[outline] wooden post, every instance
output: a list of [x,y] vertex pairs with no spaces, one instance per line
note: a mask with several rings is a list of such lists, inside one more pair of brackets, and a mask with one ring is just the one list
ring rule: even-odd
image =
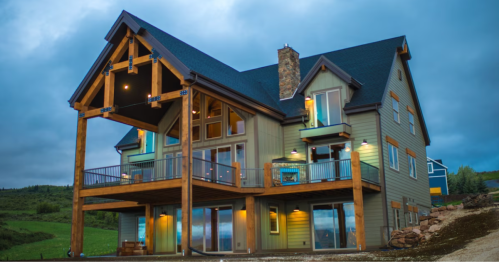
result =
[[[113,72],[107,72],[105,78],[104,101],[104,107],[113,107],[114,105],[114,98],[115,78],[115,73]],[[109,118],[111,113],[106,111],[103,115],[104,118]]]
[[75,174],[74,178],[72,219],[71,232],[71,251],[74,252],[74,256],[78,257],[83,250],[84,217],[83,206],[84,198],[80,197],[80,191],[83,187],[83,173],[85,161],[86,141],[87,123],[87,119],[81,118],[78,119],[75,160]]
[[[153,61],[152,66],[152,85],[151,96],[153,97],[160,96],[162,93],[162,68],[161,63],[159,60],[156,62]],[[161,108],[161,104],[156,101],[151,103],[151,107],[154,108]]]
[[145,234],[145,244],[147,249],[147,253],[148,255],[152,255],[154,251],[153,252],[154,238],[154,208],[152,204],[146,204],[145,207],[145,217],[146,223]]
[[247,253],[251,254],[256,252],[256,246],[255,225],[255,201],[254,196],[246,196],[246,223],[247,245]]
[[181,134],[182,156],[182,234],[181,247],[184,255],[189,256],[192,254],[189,248],[191,241],[192,234],[191,230],[192,222],[192,138],[191,134],[192,120],[192,88],[187,86],[187,94],[182,95]]
[[365,232],[364,217],[363,200],[362,183],[360,163],[360,159],[359,152],[352,152],[351,155],[352,175],[353,193],[354,204],[355,222],[356,228],[357,250],[366,250]]
[[231,166],[235,168],[235,185],[237,188],[241,188],[241,166],[239,162],[233,162]]
[[265,163],[264,166],[264,184],[265,188],[270,188],[272,185],[272,170],[271,172],[272,163]]
[[133,59],[134,59],[139,57],[139,53],[138,51],[139,47],[138,40],[135,38],[131,32],[130,28],[127,28],[127,38],[129,38],[129,46],[128,50],[129,58],[129,62],[131,62],[131,64],[129,64],[128,71],[129,74],[138,74],[138,68],[137,66],[133,64]]

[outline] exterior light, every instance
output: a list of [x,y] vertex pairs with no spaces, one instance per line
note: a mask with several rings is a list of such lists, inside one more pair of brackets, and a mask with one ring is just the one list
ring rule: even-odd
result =
[[151,94],[148,94],[148,98],[152,97],[151,96]]
[[304,99],[307,101],[311,100],[311,98],[312,97],[308,96]]
[[166,211],[164,211],[158,216],[162,217],[166,216]]
[[300,210],[298,204],[295,209],[292,211],[296,212],[299,212]]
[[241,209],[241,211],[245,211],[246,209],[246,205],[244,205]]
[[196,111],[194,110],[191,112],[194,114],[196,114]]
[[367,141],[365,138],[362,143],[363,146],[368,145]]
[[124,89],[128,89],[128,85],[126,85],[125,84]]
[[315,150],[317,148],[313,147],[312,146],[312,150]]
[[345,152],[350,152],[351,151],[350,147],[347,146],[345,149]]
[[291,154],[296,154],[297,152],[296,148],[294,148],[291,152]]

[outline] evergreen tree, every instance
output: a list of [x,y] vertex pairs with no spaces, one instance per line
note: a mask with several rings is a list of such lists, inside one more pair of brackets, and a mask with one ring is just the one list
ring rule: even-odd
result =
[[457,180],[456,187],[457,194],[463,194],[465,193],[466,177],[462,172],[458,172],[457,176]]
[[47,193],[51,192],[50,191],[49,187],[47,187]]
[[479,193],[488,193],[489,191],[485,182],[483,179],[482,175],[477,175],[477,178],[475,179],[476,183],[477,191]]
[[474,177],[470,176],[471,175],[466,175],[466,182],[464,188],[464,193],[469,194],[473,194],[477,193],[477,189],[476,184]]
[[447,177],[448,185],[449,194],[458,194],[457,185],[457,178],[456,174],[452,173],[447,173]]

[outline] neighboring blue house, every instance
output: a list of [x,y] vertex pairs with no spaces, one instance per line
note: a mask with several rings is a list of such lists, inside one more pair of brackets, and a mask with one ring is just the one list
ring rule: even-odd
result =
[[429,177],[430,191],[431,195],[448,195],[449,193],[448,189],[447,174],[447,166],[443,165],[442,160],[434,160],[428,157],[427,156],[428,173]]

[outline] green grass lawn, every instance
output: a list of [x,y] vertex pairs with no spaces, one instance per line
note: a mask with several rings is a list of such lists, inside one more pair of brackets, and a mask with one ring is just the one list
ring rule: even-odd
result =
[[453,206],[460,205],[462,202],[462,200],[456,200],[458,201],[453,201],[441,204],[444,206],[453,205],[455,205]]
[[[7,228],[18,231],[27,230],[34,232],[40,231],[54,234],[56,237],[52,239],[26,244],[15,246],[8,250],[0,251],[0,260],[27,260],[40,259],[40,253],[42,253],[44,259],[57,258],[62,258],[67,257],[66,253],[70,244],[71,225],[63,223],[28,221],[6,221]],[[115,230],[107,230],[95,228],[85,227],[84,232],[84,249],[83,253],[87,256],[94,256],[108,254],[116,251],[118,239],[118,232]]]
[[482,176],[484,180],[494,180],[499,179],[499,171],[497,171],[495,172],[483,173]]

